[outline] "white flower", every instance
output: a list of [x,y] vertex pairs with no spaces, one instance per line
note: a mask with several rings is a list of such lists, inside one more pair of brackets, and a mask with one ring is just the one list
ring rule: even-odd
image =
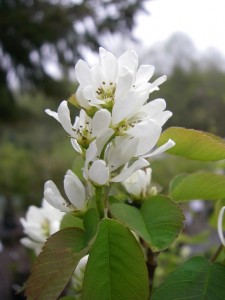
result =
[[58,209],[62,211],[67,212],[79,210],[82,211],[86,209],[86,206],[88,201],[88,197],[87,197],[85,188],[83,184],[77,176],[70,170],[68,170],[65,176],[64,181],[64,189],[66,194],[69,200],[65,200],[60,193],[53,181],[48,181],[45,183],[44,190],[44,195],[45,199],[49,202],[49,204]]
[[[165,123],[172,115],[172,112],[168,111],[165,110],[166,106],[166,104],[165,100],[161,99],[156,99],[144,105],[138,110],[129,118],[127,117],[121,122],[119,124],[116,128],[116,132],[117,131],[121,133],[127,133],[141,123],[145,122],[149,120],[156,123],[160,129],[161,131],[161,128]],[[118,118],[120,118],[119,114],[118,113]],[[127,110],[129,109],[128,107]]]
[[88,255],[86,255],[80,260],[77,266],[71,279],[72,281],[72,285],[76,292],[77,293],[81,294],[82,292],[83,286],[84,274],[86,267],[88,259]]
[[[113,54],[100,47],[99,54],[99,64],[89,68],[87,64],[80,59],[76,65],[75,70],[77,79],[80,84],[76,95],[79,106],[84,108],[87,112],[94,107],[98,109],[105,108],[111,112],[111,123],[109,126],[115,131],[115,135],[122,135],[127,134],[133,137],[139,137],[138,149],[136,154],[137,158],[141,155],[152,156],[152,150],[159,138],[162,130],[162,127],[168,119],[172,116],[171,112],[166,110],[166,102],[162,99],[157,99],[150,102],[146,103],[151,92],[157,89],[158,85],[162,83],[167,79],[164,75],[152,83],[148,82],[152,76],[154,71],[154,67],[150,65],[143,65],[138,68],[138,58],[136,53],[132,50],[127,51],[117,59]],[[168,141],[160,151],[164,151],[173,146],[174,142]]]
[[68,106],[67,101],[62,101],[58,108],[58,112],[54,112],[46,108],[46,113],[51,116],[55,118],[59,122],[60,122],[64,129],[69,135],[72,138],[71,141],[74,148],[77,152],[82,153],[83,149],[87,149],[90,143],[95,137],[99,136],[105,132],[109,128],[111,121],[111,114],[106,109],[102,109],[96,112],[93,118],[88,117],[85,111],[83,110],[80,111],[80,115],[75,118],[74,124],[71,123],[70,112]]
[[148,166],[149,162],[143,158],[139,158],[129,164],[132,159],[135,158],[138,147],[138,139],[132,138],[128,136],[120,136],[113,139],[113,141],[108,144],[103,154],[103,158],[101,158],[102,148],[103,142],[102,144],[97,140],[92,142],[89,147],[86,153],[86,159],[84,169],[84,178],[87,180],[91,180],[94,184],[99,185],[104,185],[111,181],[112,182],[119,182],[124,180],[131,175],[131,173],[141,168]]
[[223,232],[223,218],[225,210],[225,206],[223,206],[220,211],[219,213],[218,220],[218,233],[220,240],[223,245],[224,247],[225,245],[225,240]]
[[48,203],[44,198],[41,207],[31,206],[29,207],[27,212],[25,218],[21,218],[20,221],[23,227],[24,233],[28,236],[20,240],[23,245],[34,250],[37,255],[39,254],[41,250],[43,245],[48,237],[60,229],[60,223],[64,215],[64,213],[56,209],[50,205]]
[[143,65],[138,68],[138,58],[136,52],[132,50],[128,50],[117,59],[113,54],[100,47],[99,52],[99,64],[96,65],[90,68],[84,61],[80,60],[76,63],[75,70],[76,77],[80,85],[76,93],[76,96],[79,106],[87,111],[93,110],[93,107],[101,108],[105,108],[112,112],[112,123],[114,126],[118,124],[122,121],[130,118],[138,112],[147,100],[151,92],[158,88],[158,86],[166,80],[166,76],[162,76],[152,83],[148,83],[154,72],[154,67],[150,65]]
[[149,195],[153,195],[157,193],[157,191],[155,187],[150,188],[151,180],[152,169],[151,168],[147,168],[143,170],[137,170],[136,172],[132,173],[130,177],[129,177],[124,181],[122,183],[126,189],[128,193],[136,199],[140,200],[141,199],[145,198]]
[[[138,141],[137,144],[137,148],[134,156],[137,157],[141,156],[146,157],[148,157],[154,155],[154,154],[153,150],[161,134],[162,130],[162,128],[160,124],[153,119],[151,119],[147,118],[133,126],[133,127],[127,130],[126,134],[131,138],[133,138]],[[163,152],[173,146],[174,146],[175,143],[170,140],[171,141],[169,141],[163,145]]]

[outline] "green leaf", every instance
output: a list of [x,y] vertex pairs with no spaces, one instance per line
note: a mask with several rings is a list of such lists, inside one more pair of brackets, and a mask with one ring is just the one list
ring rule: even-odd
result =
[[181,208],[169,198],[165,196],[161,195],[156,196],[152,197],[143,204],[140,210],[134,207],[124,204],[111,204],[111,212],[114,217],[122,222],[127,225],[130,229],[134,231],[141,237],[142,237],[153,251],[158,251],[166,249],[176,238],[179,234],[183,227],[183,223],[184,217]]
[[117,197],[113,196],[109,196],[108,199],[108,201],[110,205],[116,203],[121,203],[121,202]]
[[170,191],[174,190],[176,187],[177,186],[178,186],[183,179],[189,175],[187,174],[180,174],[174,178],[170,183],[170,188],[169,186]]
[[175,183],[175,185],[172,181],[171,186],[170,194],[172,199],[178,202],[182,202],[197,199],[211,200],[215,200],[225,198],[225,176],[217,174],[206,172],[200,172],[189,175],[184,176],[183,174],[177,177],[173,180]]
[[79,218],[72,215],[73,214],[68,213],[67,215],[66,213],[62,220],[60,225],[60,229],[68,228],[69,227],[75,227],[77,228],[84,229],[83,223],[82,219]]
[[170,139],[174,140],[176,144],[175,146],[171,148],[167,151],[168,153],[184,157],[190,159],[204,161],[215,161],[225,159],[225,143],[224,139],[209,133],[192,129],[188,129],[179,127],[171,127],[163,132],[158,142],[158,146],[160,146],[166,142]]
[[87,245],[85,245],[85,231],[78,228],[66,228],[52,235],[45,244],[43,250],[36,260],[32,269],[32,273],[27,282],[25,294],[28,300],[56,300],[68,282],[80,259],[87,253],[88,249]]
[[148,275],[143,253],[138,243],[130,231],[120,223],[114,220],[108,219],[103,219],[100,224],[98,233],[94,244],[90,252],[85,274],[84,279],[83,300],[109,300],[123,300],[127,299],[132,300],[147,300],[149,292],[148,281]]
[[184,300],[188,299],[195,300],[225,300],[225,267],[221,264],[217,263],[213,264],[209,263],[205,258],[201,257],[193,257],[168,276],[159,288],[154,291],[151,300]]
[[100,219],[99,220],[99,215],[96,209],[94,208],[90,208],[86,213],[84,217],[83,224],[84,222],[84,227],[86,231],[86,243],[88,243],[95,235],[97,231]]

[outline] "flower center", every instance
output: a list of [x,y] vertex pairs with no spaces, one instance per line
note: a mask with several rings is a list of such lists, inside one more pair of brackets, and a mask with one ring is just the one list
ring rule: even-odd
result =
[[79,125],[79,127],[75,129],[73,129],[76,133],[76,137],[77,141],[82,148],[86,149],[88,148],[90,143],[93,139],[92,134],[92,129],[90,127],[90,123],[88,122],[87,121],[83,127],[83,125]]
[[127,129],[128,130],[132,128],[137,124],[142,121],[140,120],[127,120],[125,119],[117,125],[116,128],[113,128],[117,134],[118,135],[123,135],[127,133]]
[[45,219],[44,220],[41,225],[42,232],[44,235],[44,236],[48,238],[50,235],[50,223],[48,219],[47,218]]
[[113,108],[115,96],[116,84],[112,82],[109,83],[109,85],[106,85],[106,84],[103,80],[102,85],[102,86],[97,89],[96,92],[96,98],[105,102],[102,104],[101,105],[102,107],[107,109],[110,111],[112,111],[112,106]]

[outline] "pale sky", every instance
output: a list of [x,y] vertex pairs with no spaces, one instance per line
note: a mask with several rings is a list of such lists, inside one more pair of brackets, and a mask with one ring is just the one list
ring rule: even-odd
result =
[[[131,48],[135,49],[138,53],[140,55],[151,50],[157,42],[165,42],[169,39],[171,35],[177,32],[183,32],[191,39],[198,50],[207,50],[207,48],[214,48],[220,51],[225,56],[225,0],[153,0],[149,1],[146,1],[146,9],[150,12],[149,16],[143,13],[139,13],[137,20],[137,25],[134,30],[134,34],[143,44],[144,48],[139,44],[132,43],[124,35],[122,38],[117,36],[105,35],[102,40],[102,46],[111,51],[117,56],[124,52],[126,49]],[[83,52],[86,60],[91,64],[97,62],[98,56],[91,51],[84,48]],[[52,63],[47,66],[50,74],[57,74],[55,67]],[[74,78],[74,72],[72,69],[71,73],[71,77]]]
[[135,31],[135,35],[141,39],[146,47],[151,48],[152,45],[157,42],[167,40],[174,32],[178,31],[186,33],[194,42],[194,43],[199,50],[205,50],[209,47],[213,47],[221,51],[225,56],[225,0],[154,0],[148,2],[146,7],[150,11],[150,15],[139,15],[138,21],[138,25]]

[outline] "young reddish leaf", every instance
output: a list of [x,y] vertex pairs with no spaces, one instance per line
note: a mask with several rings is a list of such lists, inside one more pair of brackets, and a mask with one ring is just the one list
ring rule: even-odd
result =
[[168,153],[184,157],[190,159],[202,161],[215,161],[225,159],[225,143],[224,139],[209,133],[192,129],[188,129],[179,127],[170,127],[162,133],[157,145],[160,146],[170,139],[174,140],[176,144],[175,146],[171,148],[167,151]]
[[[99,219],[96,209],[92,208],[84,215],[84,224],[85,232],[82,228],[69,227],[61,230],[51,236],[44,245],[43,250],[37,259],[32,269],[32,273],[26,285],[26,290],[25,294],[28,300],[56,300],[70,279],[80,259],[86,255],[95,236],[98,227]],[[74,221],[72,218],[72,225]]]
[[78,228],[66,228],[60,231],[59,231],[51,236],[44,245],[43,250],[35,262],[32,269],[32,273],[27,282],[25,294],[28,300],[56,300],[68,282],[79,261],[87,252],[87,247],[85,244],[85,231]]

